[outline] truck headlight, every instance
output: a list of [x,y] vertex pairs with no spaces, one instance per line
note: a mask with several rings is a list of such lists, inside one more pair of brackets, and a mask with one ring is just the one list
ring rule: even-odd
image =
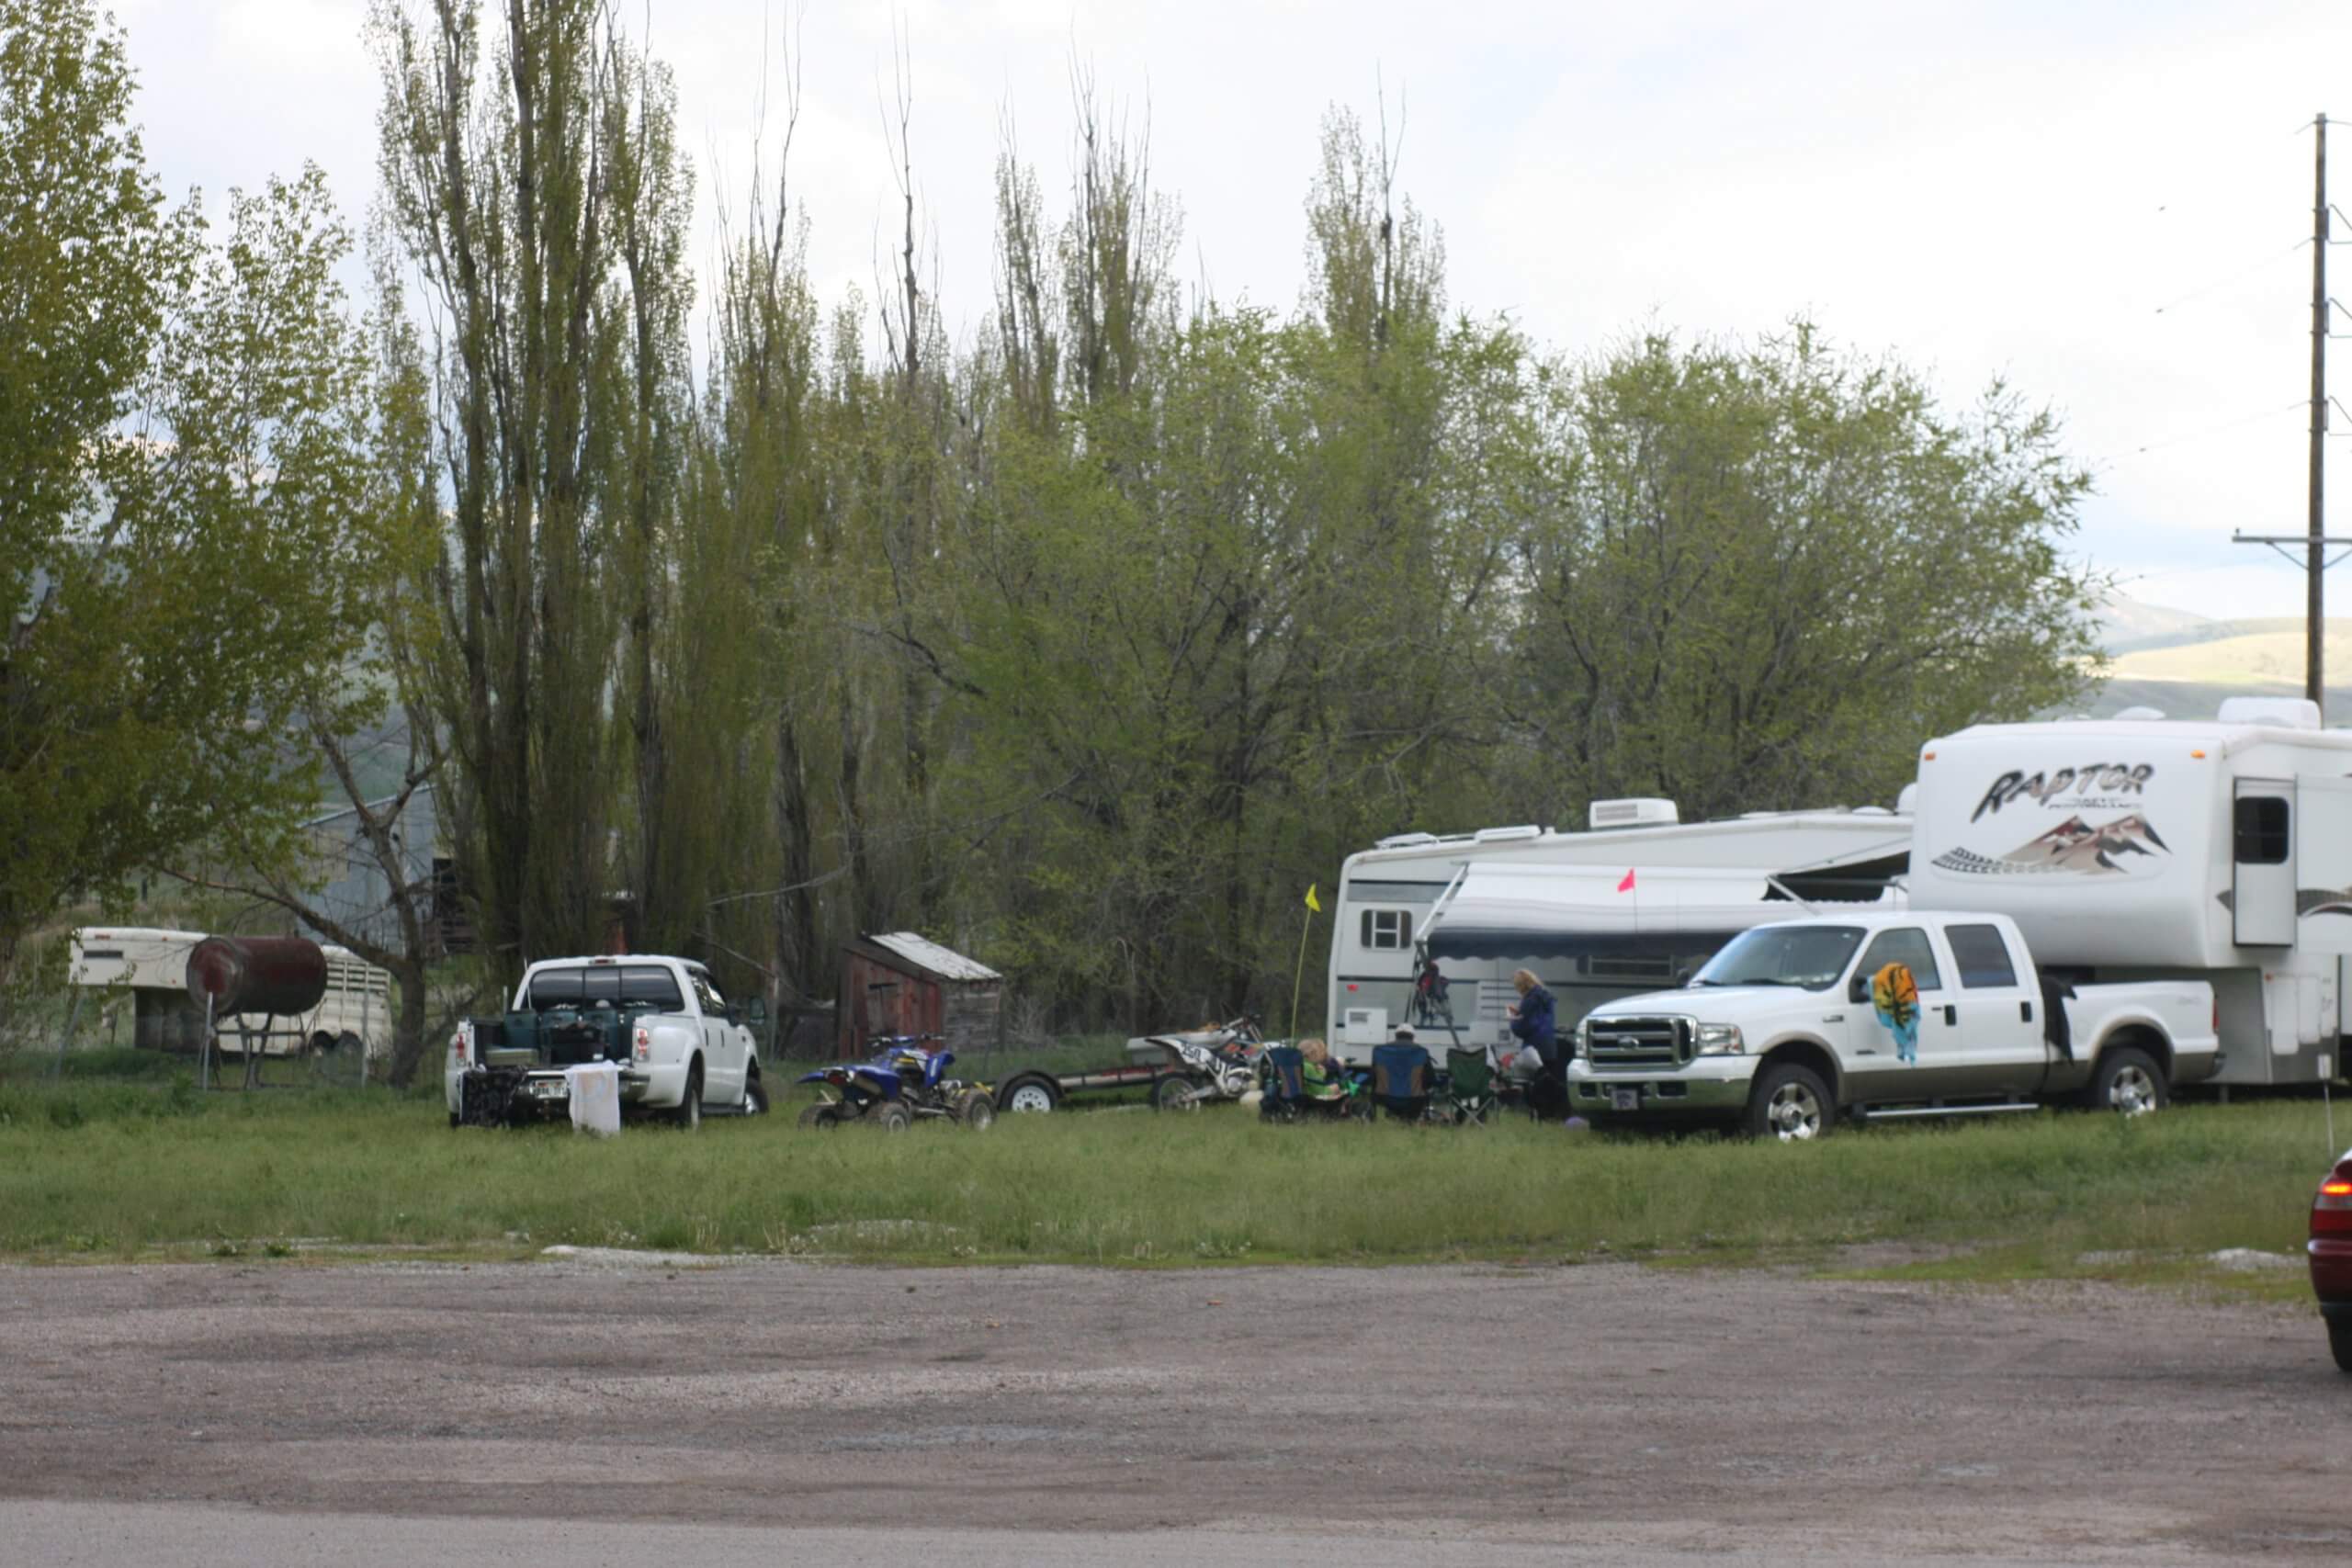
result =
[[1698,1055],[1728,1055],[1744,1054],[1745,1048],[1742,1033],[1737,1025],[1716,1023],[1702,1023],[1697,1026],[1695,1039]]
[[1589,1055],[1590,1043],[1592,1020],[1589,1013],[1578,1021],[1575,1029],[1575,1044],[1579,1055]]

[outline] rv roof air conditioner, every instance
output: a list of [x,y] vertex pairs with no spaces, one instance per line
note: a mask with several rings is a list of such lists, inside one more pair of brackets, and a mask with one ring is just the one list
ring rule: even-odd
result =
[[1679,824],[1679,810],[1673,800],[1658,798],[1629,798],[1592,802],[1589,814],[1589,827],[1594,830],[1621,828],[1672,826]]
[[2151,706],[2135,705],[2125,708],[2114,716],[2119,721],[2162,721],[2166,716],[2164,711]]
[[1905,784],[1899,794],[1894,810],[1896,816],[1911,816],[1916,814],[1917,786],[1916,783]]
[[2315,731],[2324,728],[2319,705],[2306,698],[2239,696],[2222,700],[2217,716],[2221,723],[2259,725]]
[[1424,831],[1413,831],[1388,836],[1376,840],[1374,847],[1383,850],[1419,846],[1438,841],[1437,836]]

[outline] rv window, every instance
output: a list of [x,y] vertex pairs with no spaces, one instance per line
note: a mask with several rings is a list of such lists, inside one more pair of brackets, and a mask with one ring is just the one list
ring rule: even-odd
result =
[[2244,796],[2234,802],[2234,859],[2241,864],[2279,864],[2288,861],[2290,851],[2290,820],[2288,802],[2282,797]]
[[1965,988],[2014,987],[2017,983],[2015,970],[1999,929],[1989,925],[1948,926],[1947,938],[1960,973],[1961,985]]
[[1921,992],[1942,988],[1933,950],[1925,931],[1913,927],[1883,931],[1871,944],[1856,972],[1859,976],[1869,977],[1889,964],[1901,963],[1910,969],[1917,986]]
[[1360,921],[1361,945],[1370,950],[1402,950],[1410,946],[1411,917],[1408,911],[1392,909],[1363,910]]

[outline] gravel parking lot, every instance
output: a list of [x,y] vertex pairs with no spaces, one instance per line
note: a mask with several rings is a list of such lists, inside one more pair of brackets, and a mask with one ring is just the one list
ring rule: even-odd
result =
[[1618,1266],[1186,1271],[907,1270],[765,1260],[714,1266],[578,1258],[527,1265],[394,1264],[6,1268],[0,1276],[0,1520],[22,1547],[90,1538],[57,1504],[105,1505],[184,1544],[199,1539],[143,1505],[232,1505],[244,1516],[511,1518],[847,1529],[934,1562],[943,1529],[990,1562],[1025,1538],[970,1532],[1073,1532],[1123,1543],[1114,1559],[1162,1562],[1169,1531],[1225,1544],[1202,1561],[1277,1561],[1308,1539],[1359,1540],[1365,1561],[1517,1561],[1540,1545],[1594,1561],[1872,1562],[1944,1553],[1985,1562],[2343,1562],[2352,1551],[2352,1381],[2335,1372],[2309,1311],[2196,1303],[2156,1292],[2055,1285],[1992,1292]]

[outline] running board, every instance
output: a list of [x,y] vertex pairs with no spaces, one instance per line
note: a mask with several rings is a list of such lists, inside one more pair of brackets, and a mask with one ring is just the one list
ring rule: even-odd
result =
[[2039,1102],[2011,1102],[2007,1103],[1952,1106],[1937,1105],[1885,1110],[1857,1108],[1855,1114],[1860,1119],[1869,1121],[1931,1117],[1990,1114],[2035,1111],[2042,1108]]

